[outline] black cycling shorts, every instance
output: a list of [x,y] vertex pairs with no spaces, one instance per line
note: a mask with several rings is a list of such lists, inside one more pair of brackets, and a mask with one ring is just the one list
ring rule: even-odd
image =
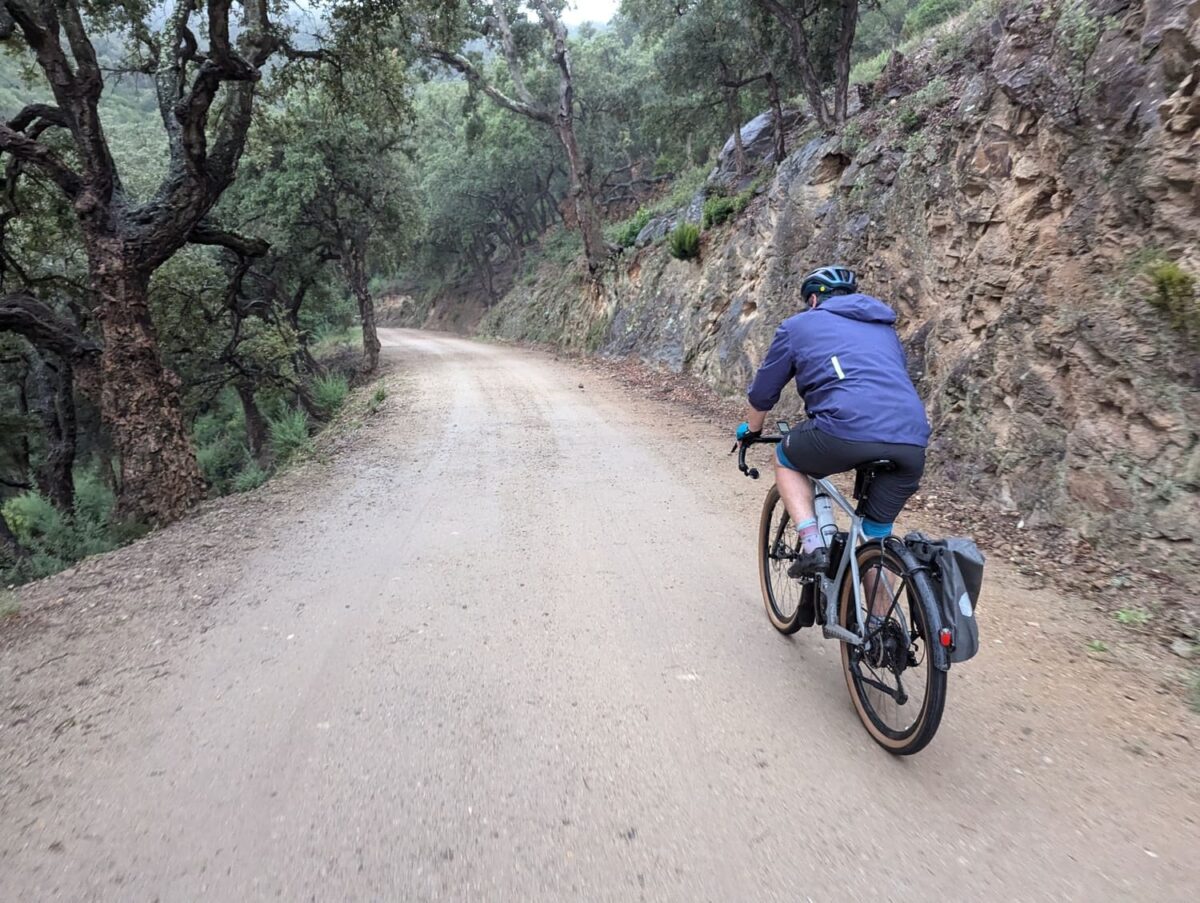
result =
[[910,497],[917,491],[924,470],[925,448],[917,445],[843,440],[817,429],[814,421],[806,421],[788,432],[779,447],[780,463],[815,478],[824,478],[832,474],[853,470],[857,465],[885,458],[899,465],[895,471],[877,473],[866,499],[860,502],[859,513],[872,520],[884,524],[893,523]]

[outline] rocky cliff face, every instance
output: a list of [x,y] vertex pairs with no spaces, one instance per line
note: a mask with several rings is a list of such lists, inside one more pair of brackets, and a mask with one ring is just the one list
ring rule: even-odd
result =
[[1156,559],[1177,570],[1197,567],[1200,528],[1200,337],[1173,323],[1157,304],[1159,286],[1146,274],[1170,260],[1186,273],[1200,273],[1200,1],[1121,2],[1098,2],[1078,23],[1060,21],[1039,2],[1027,2],[973,25],[966,36],[891,64],[841,135],[803,135],[766,189],[734,223],[704,233],[700,262],[674,261],[661,244],[636,251],[598,288],[564,292],[561,275],[511,293],[483,322],[489,332],[631,355],[697,374],[731,395],[744,389],[780,321],[798,309],[799,280],[812,266],[836,261],[857,268],[865,288],[896,306],[912,372],[936,425],[931,462],[982,502],[1022,514],[1027,523],[1060,524],[1100,542],[1136,533]]

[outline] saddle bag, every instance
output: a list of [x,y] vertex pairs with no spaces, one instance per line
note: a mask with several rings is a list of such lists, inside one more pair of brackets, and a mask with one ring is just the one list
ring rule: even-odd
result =
[[919,564],[926,566],[940,609],[943,625],[951,630],[950,662],[956,663],[968,660],[977,653],[979,645],[978,627],[975,614],[982,583],[985,558],[974,541],[968,538],[957,537],[935,540],[918,531],[905,536],[904,542]]

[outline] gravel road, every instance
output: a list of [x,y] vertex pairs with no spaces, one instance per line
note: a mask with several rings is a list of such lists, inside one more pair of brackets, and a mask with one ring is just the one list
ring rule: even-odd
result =
[[387,406],[319,459],[248,496],[211,503],[188,521],[24,591],[18,623],[0,627],[0,900],[406,900],[495,901],[1190,900],[1200,887],[1199,723],[1144,670],[1086,652],[1088,610],[1051,592],[1031,589],[1001,563],[992,564],[980,614],[986,646],[978,659],[952,671],[946,718],[932,746],[914,759],[895,760],[872,744],[852,712],[834,646],[805,631],[792,640],[774,633],[762,612],[752,548],[764,485],[737,475],[724,430],[608,381],[594,370],[545,355],[430,334],[381,331],[396,374]]

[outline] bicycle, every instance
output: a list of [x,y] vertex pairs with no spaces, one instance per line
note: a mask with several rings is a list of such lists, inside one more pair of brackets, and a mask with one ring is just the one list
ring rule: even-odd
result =
[[[774,485],[767,494],[760,519],[758,546],[760,582],[768,617],[775,629],[787,636],[818,622],[824,636],[841,644],[841,664],[854,707],[869,734],[880,745],[894,755],[911,755],[925,748],[937,731],[944,711],[952,635],[943,620],[928,571],[897,536],[869,539],[862,531],[863,518],[828,479],[812,479],[815,498],[824,495],[851,520],[848,531],[822,524],[830,554],[827,572],[813,577],[793,578],[786,573],[799,551],[799,535],[787,530],[789,516]],[[896,466],[893,461],[877,460],[858,465],[853,496],[856,501],[865,498],[877,473]],[[737,443],[739,471],[755,480],[759,472],[746,464],[746,453],[751,444],[779,444],[783,436],[760,436]],[[880,621],[870,622],[867,596]],[[891,724],[884,716],[889,709],[899,723]],[[788,424],[779,422],[780,433],[788,432]]]

